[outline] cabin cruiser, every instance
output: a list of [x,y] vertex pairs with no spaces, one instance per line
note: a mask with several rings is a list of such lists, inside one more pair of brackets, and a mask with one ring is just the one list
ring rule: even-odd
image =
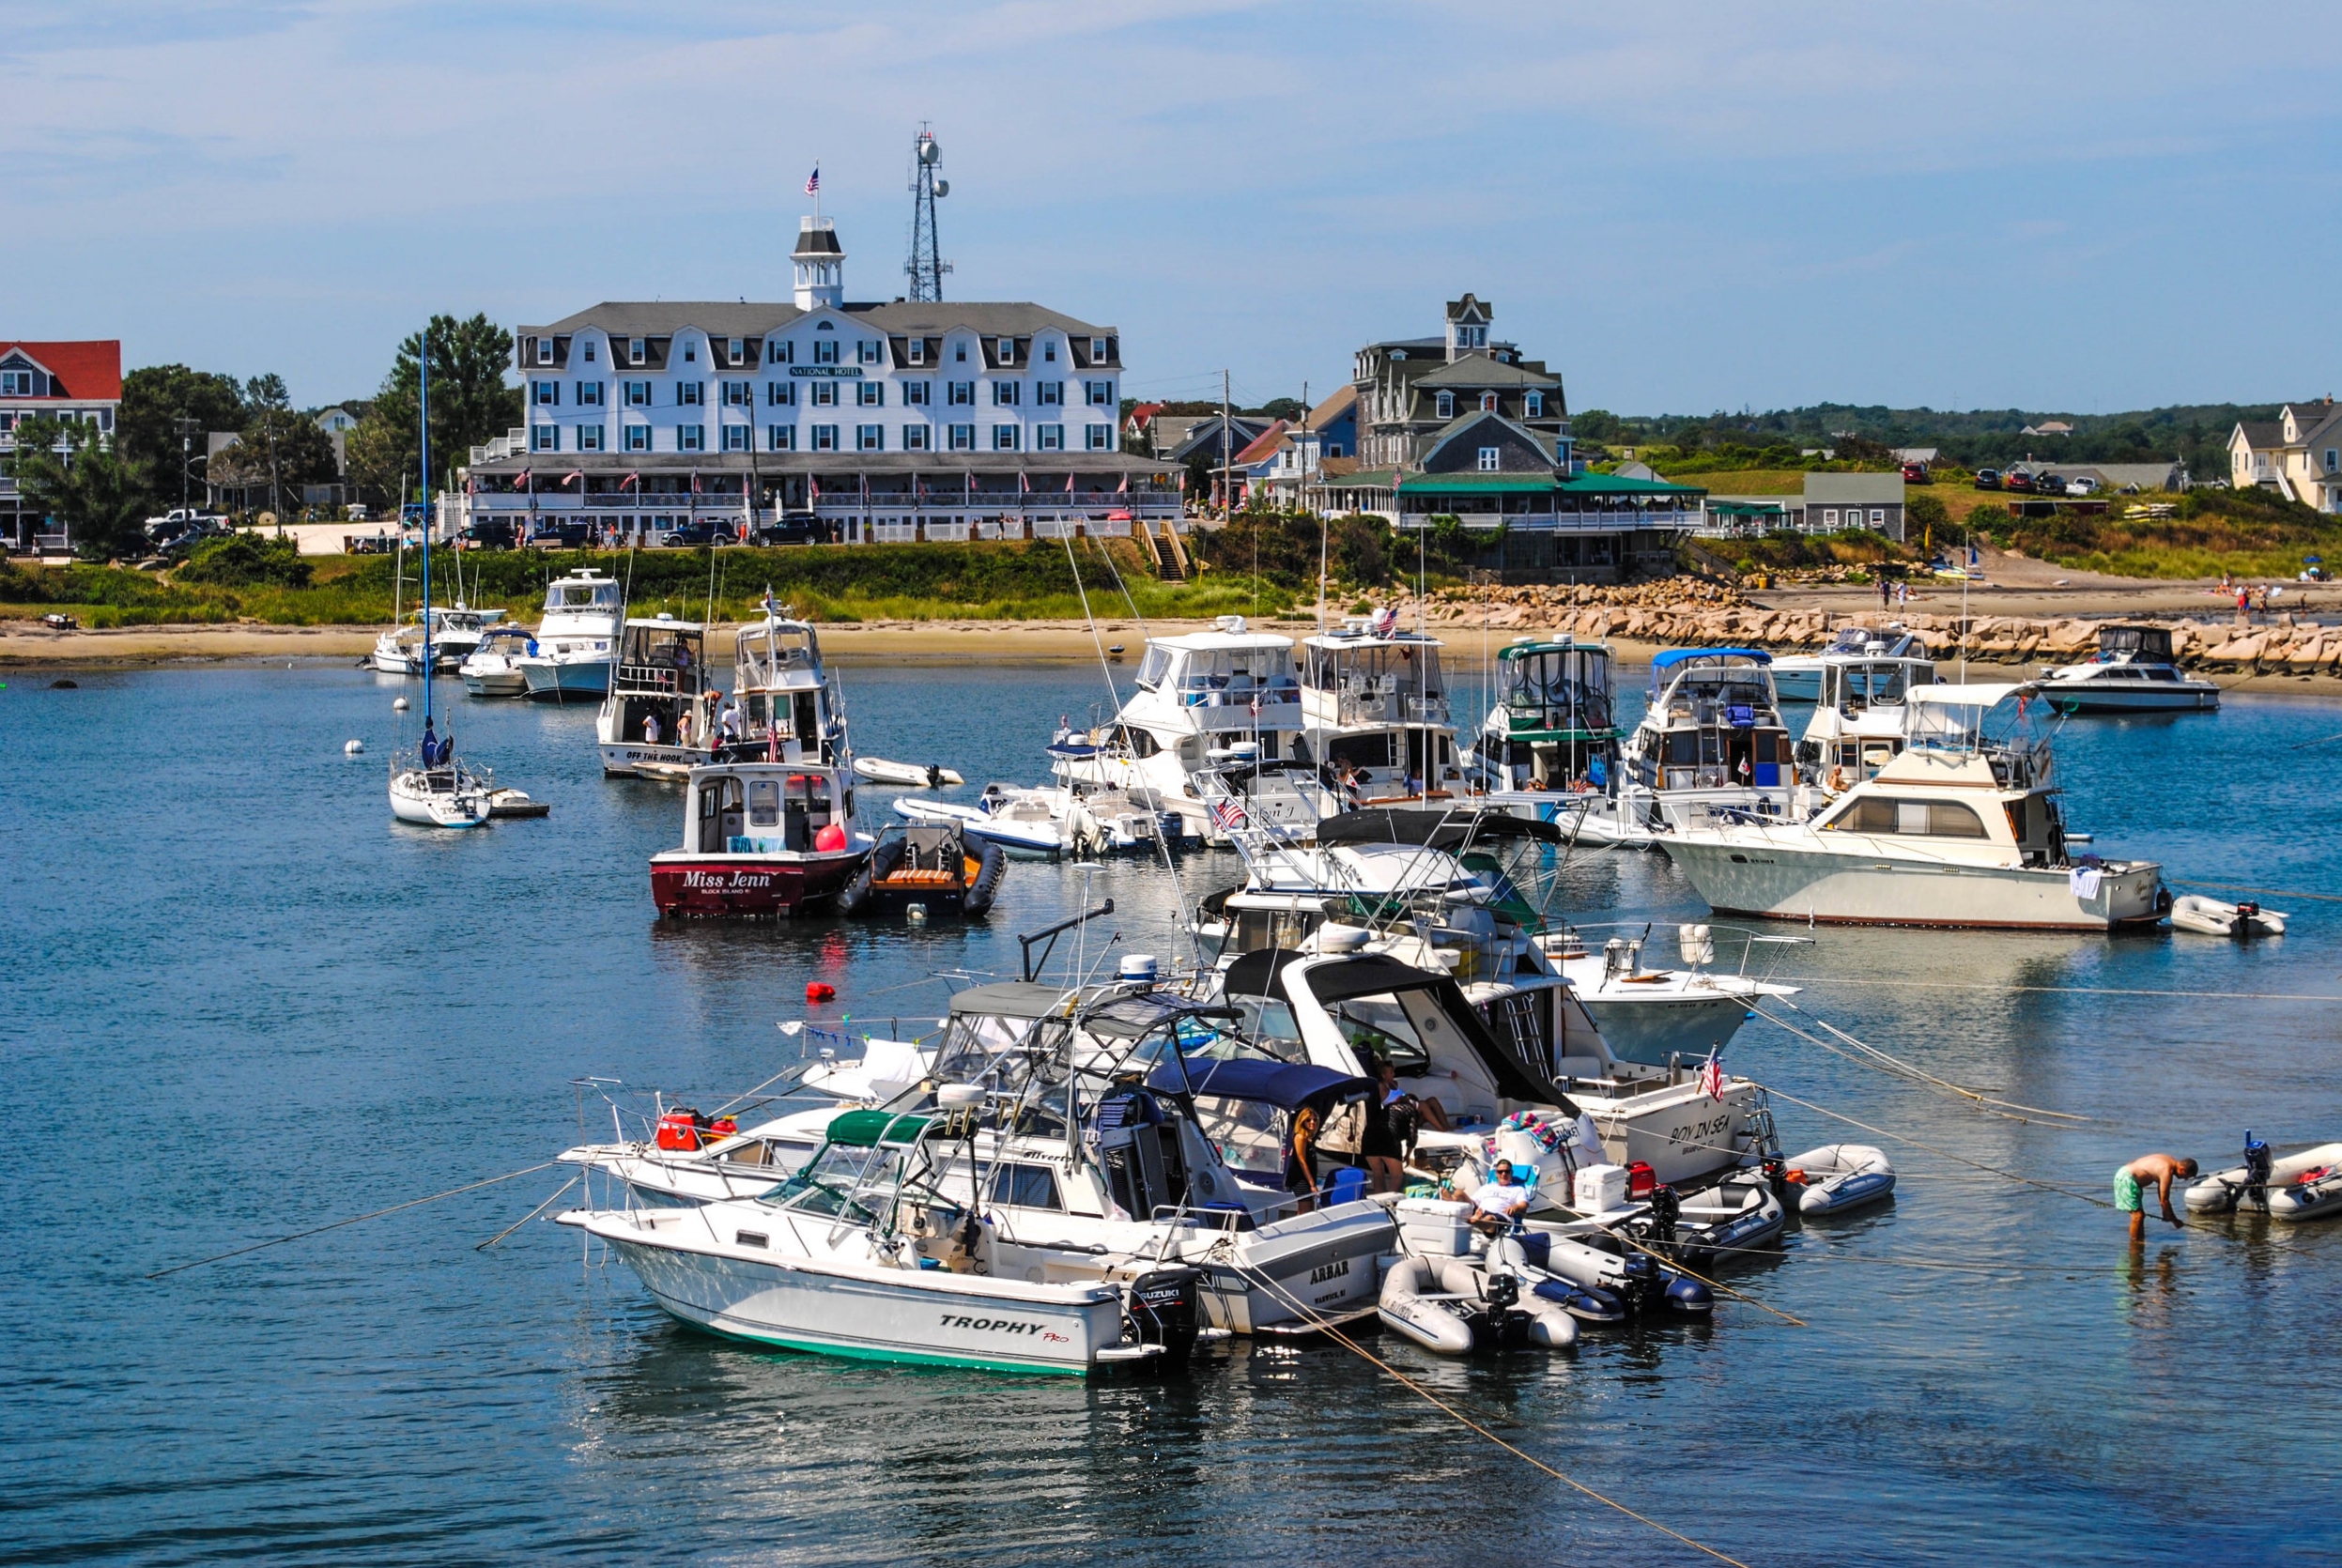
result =
[[[1620,747],[1616,776],[1604,792],[1591,789],[1568,801],[1534,808],[1566,828],[1574,841],[1645,848],[1664,843],[1683,826],[1748,818],[1787,817],[1795,810],[1797,782],[1793,747],[1770,684],[1770,655],[1759,649],[1669,649],[1654,656],[1646,710]],[[1518,795],[1505,798],[1518,808]]]
[[1929,653],[1923,639],[1896,622],[1879,629],[1854,623],[1838,628],[1829,645],[1817,654],[1776,655],[1771,665],[1777,698],[1781,702],[1818,702],[1823,697],[1823,670],[1828,660],[1852,658],[1926,659]]
[[775,761],[817,762],[851,772],[854,768],[841,693],[824,663],[815,627],[778,607],[767,597],[763,619],[741,627],[735,644],[733,697],[742,711],[743,729],[739,750],[752,751]]
[[2219,706],[2220,688],[2215,682],[2189,677],[2175,666],[2171,630],[2160,625],[2113,624],[2098,628],[2099,652],[2091,661],[2061,667],[2044,667],[2041,686],[2042,698],[2058,713],[2212,710]]
[[489,626],[473,651],[459,665],[457,670],[469,694],[477,697],[509,697],[526,695],[527,680],[517,665],[531,644],[527,629],[514,623]]
[[1221,616],[1213,630],[1151,639],[1135,681],[1135,690],[1108,724],[1084,733],[1062,730],[1050,747],[1054,776],[1078,790],[1118,789],[1151,808],[1177,811],[1188,822],[1186,836],[1220,839],[1225,830],[1201,800],[1192,776],[1211,763],[1210,752],[1251,742],[1261,763],[1288,761],[1306,724],[1289,638],[1248,630],[1243,616]]
[[760,1194],[695,1206],[570,1210],[556,1218],[609,1243],[634,1270],[661,1308],[687,1325],[755,1344],[851,1358],[1024,1373],[1092,1374],[1118,1364],[1183,1360],[1197,1340],[1197,1269],[1165,1263],[1138,1247],[1118,1250],[1011,1231],[1002,1211],[978,1200],[977,1176],[990,1191],[1057,1183],[1057,1168],[1002,1160],[1002,1136],[978,1119],[996,1107],[979,1099],[921,1113],[857,1109],[831,1119],[820,1150],[806,1166]]
[[409,623],[382,632],[368,661],[377,672],[412,676],[424,674],[422,663],[426,636],[435,670],[455,670],[477,648],[487,629],[504,620],[503,609],[474,610],[459,603],[451,607],[424,607]]
[[[1006,1244],[1063,1249],[1071,1258],[1130,1259],[1198,1268],[1203,1315],[1214,1328],[1240,1332],[1297,1331],[1373,1311],[1381,1259],[1394,1248],[1395,1229],[1386,1207],[1362,1199],[1299,1210],[1282,1156],[1290,1117],[1305,1105],[1326,1115],[1369,1092],[1357,1075],[1286,1062],[1256,1051],[1234,1030],[1234,1013],[1156,988],[1151,959],[1129,955],[1115,983],[1074,988],[1012,979],[956,993],[942,1038],[930,1051],[889,1060],[874,1088],[896,1090],[873,1115],[956,1117],[971,1130],[935,1183],[982,1230]],[[730,1212],[739,1186],[766,1182],[793,1168],[806,1144],[832,1137],[842,1115],[835,1104],[796,1112],[683,1157],[635,1143],[574,1147],[560,1158],[614,1178],[632,1194],[661,1207],[710,1204]],[[987,1268],[1056,1279],[1080,1271],[1077,1263],[1029,1264],[1010,1256]]]
[[619,655],[596,720],[596,739],[606,776],[622,776],[643,773],[675,775],[712,759],[716,705],[713,699],[704,654],[705,632],[701,625],[662,613],[656,617],[626,619],[621,630]]
[[530,698],[545,700],[600,699],[609,691],[612,656],[624,613],[623,591],[617,581],[588,568],[558,578],[547,588],[543,616],[526,657],[517,661]]
[[1301,699],[1305,729],[1291,749],[1296,760],[1316,765],[1340,783],[1348,805],[1380,805],[1407,799],[1446,799],[1463,784],[1440,656],[1441,641],[1415,632],[1378,632],[1369,617],[1348,619],[1339,631],[1309,637],[1302,644]]
[[1479,727],[1468,761],[1471,780],[1481,791],[1498,794],[1606,792],[1618,776],[1619,745],[1623,732],[1617,725],[1611,692],[1612,649],[1605,642],[1581,642],[1567,637],[1556,639],[1522,638],[1501,650],[1496,657],[1500,699]]
[[1903,749],[1912,708],[1907,698],[1913,689],[1936,684],[1934,667],[1928,659],[1834,655],[1822,660],[1822,699],[1817,702],[1796,750],[1809,780],[1831,797],[1870,777]]
[[2089,840],[2064,828],[2047,739],[1986,739],[1985,718],[2003,703],[2022,701],[2038,688],[2029,684],[1928,685],[1909,690],[1910,722],[1905,749],[1808,822],[1688,826],[1670,838],[1669,853],[1716,911],[1849,924],[2097,930],[2158,922],[2169,906],[2157,864],[2073,855],[2069,847]]
[[854,830],[849,770],[806,761],[721,761],[691,767],[684,798],[684,835],[679,848],[654,854],[650,863],[653,898],[661,916],[786,916],[843,891],[871,854],[875,838]]

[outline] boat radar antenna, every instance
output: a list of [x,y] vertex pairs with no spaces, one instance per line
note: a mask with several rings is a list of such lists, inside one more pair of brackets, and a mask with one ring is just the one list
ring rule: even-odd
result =
[[935,175],[940,162],[940,148],[925,121],[914,141],[912,172],[909,186],[915,199],[906,271],[909,280],[908,298],[911,301],[941,302],[943,275],[952,270],[952,264],[940,258],[934,202],[948,193],[948,181]]

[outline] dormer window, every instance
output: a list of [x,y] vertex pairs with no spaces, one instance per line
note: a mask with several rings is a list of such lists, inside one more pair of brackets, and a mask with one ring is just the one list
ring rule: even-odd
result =
[[1534,391],[1524,393],[1524,418],[1542,418],[1542,392]]
[[583,359],[586,363],[593,363],[596,361],[596,345],[590,340],[583,345]]
[[551,339],[542,337],[536,340],[536,362],[540,365],[549,365],[553,363],[553,344]]
[[638,337],[629,339],[628,346],[629,363],[635,366],[639,366],[645,363],[645,344],[643,339]]
[[912,337],[906,343],[906,363],[916,366],[926,364],[924,337]]
[[1489,392],[1482,394],[1480,407],[1483,412],[1495,413],[1499,411],[1499,398],[1497,392]]
[[1500,470],[1501,459],[1501,448],[1492,446],[1478,448],[1477,458],[1477,468],[1480,472],[1495,472]]
[[696,344],[686,343],[684,357],[686,362],[696,362]]
[[963,342],[956,346],[956,352],[955,357],[957,362],[965,362],[967,358],[967,345]]
[[1109,357],[1108,340],[1102,337],[1092,338],[1090,352],[1093,362],[1100,363],[1105,362]]
[[999,339],[996,346],[998,358],[1001,363],[1005,365],[1013,363],[1015,357],[1015,342],[1013,338],[1004,337]]
[[1452,419],[1455,414],[1455,401],[1453,392],[1441,391],[1436,393],[1435,404],[1437,417],[1442,420]]
[[734,337],[729,340],[729,360],[731,364],[737,367],[744,358],[744,342],[742,338]]
[[1044,343],[1044,358],[1046,361],[1055,362],[1056,359],[1055,349],[1056,346],[1054,340]]

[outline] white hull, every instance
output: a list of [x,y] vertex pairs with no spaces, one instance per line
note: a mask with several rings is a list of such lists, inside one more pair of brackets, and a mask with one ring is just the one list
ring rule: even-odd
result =
[[516,671],[506,669],[490,671],[465,672],[462,678],[467,691],[474,697],[514,697],[526,694],[526,680]]
[[[730,1337],[778,1347],[867,1360],[1083,1376],[1102,1364],[1100,1352],[1122,1344],[1120,1293],[1109,1284],[1032,1285],[940,1270],[813,1260],[783,1253],[759,1259],[728,1237],[712,1237],[695,1211],[664,1210],[585,1216],[585,1228],[613,1244],[663,1309],[684,1322]],[[661,1235],[688,1226],[698,1230],[688,1252]],[[776,1227],[794,1222],[777,1212],[769,1222]]]
[[2119,924],[2154,922],[2161,868],[2147,863],[2103,873],[2097,894],[2086,901],[2076,896],[2066,869],[1964,865],[1936,860],[1888,861],[1872,853],[1807,850],[1722,837],[1672,838],[1668,853],[1716,912],[1830,923],[1949,928],[2103,930]]
[[606,776],[623,776],[657,772],[671,777],[682,777],[690,768],[707,763],[713,758],[711,749],[663,745],[655,746],[639,743],[602,743],[598,746]]
[[872,757],[859,756],[855,759],[854,770],[859,776],[876,783],[919,788],[962,785],[965,779],[954,770],[940,767],[930,769]]
[[1749,1015],[1745,999],[1712,992],[1702,994],[1680,992],[1645,998],[1578,992],[1612,1053],[1625,1060],[1649,1065],[1664,1065],[1679,1060],[1692,1065],[1703,1061],[1712,1047],[1720,1051]]
[[967,837],[1000,844],[1005,849],[1030,854],[1056,856],[1068,848],[1063,831],[1055,819],[1024,820],[994,817],[976,807],[924,799],[900,798],[892,805],[896,814],[910,822],[954,826]]
[[2058,713],[2206,711],[2219,708],[2219,687],[2208,683],[2132,683],[2122,685],[2091,681],[2052,682],[2043,684],[2042,698]]
[[561,660],[539,658],[518,662],[529,698],[545,700],[600,699],[608,694],[610,664],[607,658]]
[[393,816],[400,821],[422,826],[460,829],[480,826],[489,820],[491,806],[487,791],[468,783],[452,789],[442,782],[432,780],[418,771],[410,770],[393,776],[388,794]]

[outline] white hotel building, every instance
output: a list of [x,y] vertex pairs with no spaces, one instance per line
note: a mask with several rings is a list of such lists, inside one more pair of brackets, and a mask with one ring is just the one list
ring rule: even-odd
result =
[[607,302],[516,334],[516,367],[525,390],[527,425],[472,453],[460,491],[442,501],[443,524],[520,514],[540,522],[581,518],[625,538],[654,537],[697,516],[737,524],[753,499],[759,523],[813,512],[849,540],[910,541],[1128,532],[1131,522],[1176,521],[1181,513],[1177,473],[1151,459],[1124,456],[1117,445],[1122,365],[1117,333],[1030,303],[848,302],[843,296],[843,254],[829,220],[805,218],[794,253],[793,302]]

